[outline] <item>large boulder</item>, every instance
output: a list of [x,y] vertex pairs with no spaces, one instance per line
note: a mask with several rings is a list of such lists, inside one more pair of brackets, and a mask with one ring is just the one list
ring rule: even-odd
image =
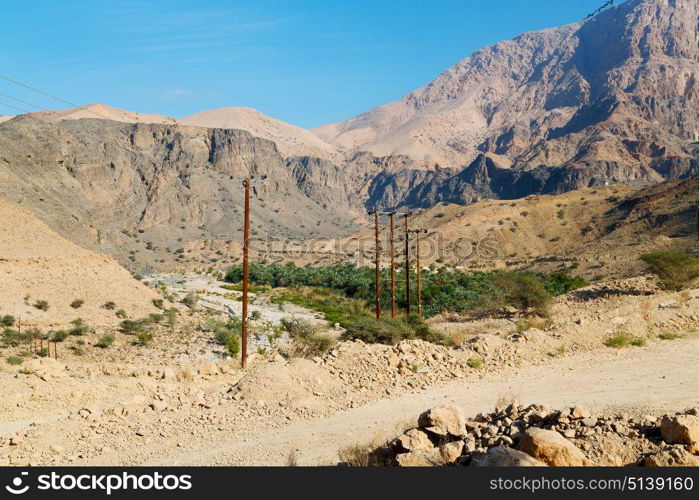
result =
[[426,467],[441,466],[445,465],[445,461],[438,447],[426,450],[417,451],[396,455],[395,460],[396,465],[403,467]]
[[663,417],[660,427],[662,437],[667,443],[674,444],[682,444],[687,445],[688,452],[696,454],[699,453],[699,417],[692,415],[680,415],[676,416],[667,416]]
[[530,428],[524,434],[519,444],[517,449],[533,457],[542,461],[551,466],[589,466],[595,464],[587,459],[581,451],[559,433],[554,431],[537,428]]
[[682,446],[668,446],[662,450],[647,457],[644,461],[644,465],[650,467],[689,466],[695,467],[699,466],[699,457],[691,454]]
[[534,458],[526,453],[514,449],[506,446],[499,446],[489,449],[484,457],[476,462],[474,466],[497,467],[527,467],[546,466],[547,464]]
[[400,452],[408,452],[432,449],[434,446],[427,433],[418,428],[414,428],[407,431],[396,439],[394,443],[394,448]]
[[449,435],[459,437],[466,435],[466,420],[463,411],[459,408],[455,406],[441,406],[427,410],[419,416],[418,423],[420,427],[438,435],[446,436]]

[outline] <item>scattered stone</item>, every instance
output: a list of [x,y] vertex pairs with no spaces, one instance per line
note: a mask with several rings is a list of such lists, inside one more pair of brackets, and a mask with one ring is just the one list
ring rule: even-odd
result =
[[430,432],[440,435],[450,435],[460,437],[466,434],[465,430],[466,422],[463,412],[460,408],[453,406],[441,406],[426,411],[419,416],[418,423],[421,428],[429,428]]
[[587,460],[582,452],[560,434],[554,431],[536,428],[530,428],[524,434],[519,444],[517,449],[552,466],[585,466],[594,465],[591,461]]
[[678,415],[670,417],[670,416],[663,417],[660,426],[662,438],[668,443],[673,444],[682,444],[687,445],[689,453],[699,453],[699,417],[692,415]]
[[434,445],[427,434],[423,431],[417,428],[414,428],[407,431],[395,440],[396,449],[402,452],[408,452],[432,449]]

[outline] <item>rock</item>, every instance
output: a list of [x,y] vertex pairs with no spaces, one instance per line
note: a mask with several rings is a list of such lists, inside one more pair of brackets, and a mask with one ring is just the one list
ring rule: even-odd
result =
[[151,402],[150,406],[153,410],[157,412],[161,412],[165,410],[167,408],[167,404],[165,402],[158,400],[153,400],[155,401]]
[[395,457],[395,461],[398,466],[405,467],[422,467],[441,466],[445,464],[440,451],[438,448],[432,448],[430,449],[400,454]]
[[586,427],[594,427],[597,425],[598,421],[597,419],[592,417],[587,417],[589,418],[583,418],[581,421],[582,425]]
[[699,417],[692,415],[679,415],[670,417],[668,416],[663,417],[660,426],[661,434],[663,439],[670,444],[682,444],[687,445],[689,453],[699,453]]
[[407,431],[395,440],[395,448],[400,450],[403,452],[407,452],[425,450],[433,448],[434,446],[427,433],[418,428],[414,428]]
[[648,467],[688,466],[696,467],[699,466],[699,457],[693,455],[681,446],[669,446],[660,451],[647,457],[644,461],[644,465]]
[[465,435],[465,418],[463,412],[460,408],[453,406],[440,406],[426,411],[419,416],[418,425],[422,428],[431,428],[430,431],[440,435],[444,435],[448,434],[453,436],[460,437]]
[[546,466],[546,464],[521,451],[516,450],[506,446],[499,446],[490,449],[483,458],[477,461],[474,465],[484,467],[521,467]]
[[56,444],[52,444],[49,449],[54,453],[59,455],[64,453],[64,448],[61,446]]
[[586,459],[582,452],[560,434],[558,432],[536,428],[530,428],[524,434],[517,449],[552,466],[585,466],[594,465],[592,462]]
[[571,418],[576,419],[580,419],[587,418],[591,416],[591,414],[588,410],[581,406],[575,406],[571,411]]
[[159,378],[165,380],[169,380],[176,379],[177,375],[175,371],[171,368],[164,368],[161,373]]
[[203,376],[208,376],[217,375],[221,372],[220,371],[218,367],[215,363],[206,363],[199,368],[199,374]]
[[460,440],[448,443],[440,447],[440,452],[445,463],[448,464],[452,464],[456,462],[462,454],[464,449],[464,442]]

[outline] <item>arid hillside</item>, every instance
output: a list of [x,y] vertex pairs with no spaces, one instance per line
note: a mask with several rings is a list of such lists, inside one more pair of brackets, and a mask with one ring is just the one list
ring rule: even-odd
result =
[[[110,256],[96,254],[84,249],[61,237],[44,224],[20,207],[0,200],[0,273],[2,285],[0,289],[0,314],[14,316],[24,326],[65,326],[79,316],[91,325],[112,325],[121,320],[115,315],[116,310],[122,309],[132,314],[142,316],[157,310],[151,301],[159,296],[152,290],[135,279]],[[113,302],[115,307],[105,308],[106,302]]]

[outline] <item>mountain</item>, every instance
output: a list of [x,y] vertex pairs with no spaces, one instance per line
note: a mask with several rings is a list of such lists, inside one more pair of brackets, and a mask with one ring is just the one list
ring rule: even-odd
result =
[[230,107],[220,109],[204,111],[179,120],[182,124],[211,128],[237,129],[249,131],[252,135],[274,141],[283,157],[302,156],[317,157],[342,161],[336,147],[327,143],[310,131],[269,117],[251,108],[245,107]]
[[243,187],[230,180],[253,174],[267,179],[263,184],[255,186],[252,207],[252,235],[253,239],[311,237],[317,234],[341,234],[353,228],[347,203],[327,203],[323,206],[310,198],[300,189],[274,143],[240,130],[200,128],[177,124],[131,123],[102,119],[48,121],[30,113],[0,124],[0,198],[20,204],[62,235],[86,248],[117,255],[123,264],[138,270],[176,260],[183,261],[185,256],[175,253],[184,241],[201,238],[240,239],[242,226]]
[[145,114],[128,111],[113,107],[100,103],[97,103],[88,105],[59,111],[40,112],[35,114],[43,118],[54,121],[89,119],[103,119],[127,123],[143,123],[174,124],[178,122],[173,118],[155,114]]
[[[96,254],[78,246],[59,235],[24,209],[12,203],[0,200],[0,275],[2,279],[0,290],[0,314],[10,314],[21,320],[23,325],[66,326],[79,315],[90,325],[114,324],[120,321],[113,312],[101,306],[110,301],[116,304],[116,309],[124,309],[137,318],[157,311],[151,300],[160,297],[156,292],[135,279],[110,256]],[[48,310],[42,310],[33,306],[39,299],[48,302]],[[70,305],[76,298],[85,301],[78,310]]]
[[628,0],[586,21],[527,34],[479,50],[447,70],[429,84],[392,103],[375,108],[350,120],[314,129],[321,138],[350,151],[367,151],[377,156],[406,155],[418,162],[461,170],[482,153],[495,158],[499,164],[511,163],[513,170],[530,170],[538,167],[595,168],[600,163],[632,168],[624,181],[658,181],[660,176],[635,171],[642,165],[661,170],[680,165],[686,169],[697,157],[690,144],[699,140],[699,105],[697,27],[699,3],[694,0]]

